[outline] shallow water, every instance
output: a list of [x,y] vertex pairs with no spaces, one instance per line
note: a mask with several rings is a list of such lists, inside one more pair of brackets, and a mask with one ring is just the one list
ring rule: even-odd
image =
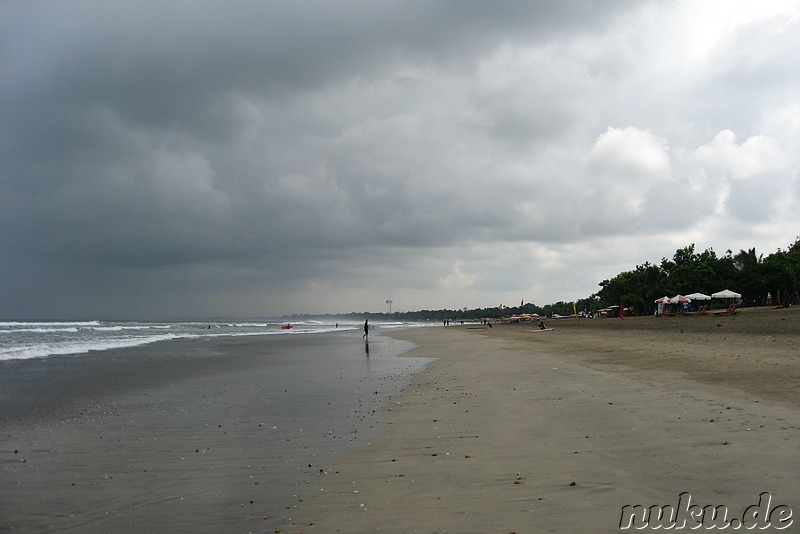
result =
[[144,346],[65,357],[0,362],[0,487],[5,488],[0,506],[0,528],[26,532],[54,531],[67,532],[222,532],[263,531],[280,525],[303,499],[324,487],[324,478],[336,459],[366,443],[379,432],[383,424],[381,408],[428,361],[397,356],[413,347],[410,343],[374,335],[367,347],[356,331],[304,336],[267,336],[166,341]]

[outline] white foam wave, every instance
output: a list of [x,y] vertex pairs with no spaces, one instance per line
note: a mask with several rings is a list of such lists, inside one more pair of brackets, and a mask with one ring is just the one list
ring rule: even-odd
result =
[[[287,322],[244,321],[211,322],[209,323],[196,321],[180,322],[89,321],[39,322],[16,321],[0,323],[0,361],[46,357],[54,355],[66,355],[141,345],[163,340],[203,337],[234,337],[238,336],[315,334],[348,331],[361,328],[361,324],[350,321],[329,322],[316,320],[290,321],[291,329],[282,328]],[[412,325],[405,323],[371,323],[375,329],[388,329]]]
[[133,338],[99,340],[87,342],[81,342],[45,343],[27,346],[9,347],[0,349],[0,360],[28,359],[56,355],[69,355],[110,349],[130,347],[148,344],[156,342],[192,336],[172,334],[164,334],[162,335]]
[[12,330],[0,330],[0,333],[17,333],[21,332],[32,333],[52,333],[57,332],[74,333],[78,332],[78,328],[74,327],[70,327],[58,328],[52,327],[54,328],[16,328]]
[[0,327],[8,327],[12,328],[23,327],[62,327],[69,326],[80,327],[101,326],[101,321],[70,321],[48,322],[38,322],[12,321],[10,322],[0,322]]

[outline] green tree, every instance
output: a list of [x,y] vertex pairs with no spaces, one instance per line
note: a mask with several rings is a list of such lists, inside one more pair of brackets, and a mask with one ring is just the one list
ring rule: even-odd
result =
[[650,314],[655,306],[654,301],[669,291],[669,283],[665,272],[658,266],[646,262],[633,270],[624,272],[609,280],[605,280],[600,283],[601,289],[597,294],[601,307],[605,307],[624,303],[626,307],[633,307],[637,315]]
[[789,255],[797,257],[800,257],[800,237],[798,237],[794,243],[789,247],[788,251],[787,251]]
[[718,271],[723,270],[719,259],[714,251],[710,248],[701,253],[695,253],[695,244],[677,250],[672,260],[662,259],[661,269],[667,274],[669,293],[686,294],[697,292],[712,292],[716,286],[720,284],[720,278]]
[[742,294],[742,301],[751,305],[764,303],[766,296],[767,290],[765,285],[763,255],[757,255],[755,247],[747,250],[742,250],[732,258],[735,270],[734,286],[736,291]]
[[779,250],[766,258],[763,263],[761,270],[763,274],[763,287],[777,300],[779,304],[785,304],[796,303],[798,291],[800,287],[800,255],[795,255],[789,252],[784,252]]

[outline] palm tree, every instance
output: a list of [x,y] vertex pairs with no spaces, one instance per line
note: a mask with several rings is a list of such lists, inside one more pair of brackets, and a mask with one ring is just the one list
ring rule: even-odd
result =
[[742,250],[733,257],[734,265],[737,272],[736,281],[738,287],[737,291],[741,293],[744,301],[753,304],[762,304],[766,296],[766,290],[764,286],[763,265],[764,267],[763,255],[757,255],[755,247],[746,251]]
[[734,264],[737,270],[744,271],[757,268],[759,264],[763,263],[763,255],[757,255],[755,247],[746,251],[741,249],[738,254],[734,256]]

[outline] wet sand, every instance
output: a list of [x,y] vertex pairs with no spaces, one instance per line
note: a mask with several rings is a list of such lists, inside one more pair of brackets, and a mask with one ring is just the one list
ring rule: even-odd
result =
[[45,532],[78,533],[273,532],[312,491],[313,481],[338,458],[369,440],[381,427],[381,410],[388,396],[408,384],[411,375],[425,363],[396,356],[413,346],[381,335],[370,341],[368,356],[359,332],[329,334],[244,337],[170,341],[138,347],[78,355],[0,362],[0,532],[40,533]]
[[317,495],[303,503],[281,531],[296,533],[442,533],[619,532],[623,505],[678,505],[680,493],[688,492],[694,504],[727,507],[727,520],[741,519],[748,506],[758,504],[762,491],[771,494],[771,508],[782,504],[800,512],[800,487],[796,480],[800,467],[800,308],[778,309],[743,309],[738,316],[719,316],[548,321],[551,332],[530,332],[532,325],[498,325],[488,331],[456,327],[404,331],[393,335],[420,345],[408,355],[437,359],[387,407],[385,433],[317,478]]

